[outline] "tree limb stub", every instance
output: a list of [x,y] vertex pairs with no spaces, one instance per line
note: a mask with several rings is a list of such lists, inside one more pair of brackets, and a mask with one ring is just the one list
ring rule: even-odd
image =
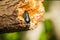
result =
[[11,32],[22,31],[26,31],[26,28],[24,27],[20,27],[18,24],[20,23],[16,21],[17,14],[17,10],[15,10],[14,5],[15,7],[18,3],[19,5],[19,0],[6,0],[4,1],[0,1],[0,33]]
[[43,0],[2,0],[4,1],[0,1],[0,33],[13,32],[19,31],[22,32],[20,31],[32,30],[36,28],[38,24],[42,19],[45,11],[44,8],[43,4]]

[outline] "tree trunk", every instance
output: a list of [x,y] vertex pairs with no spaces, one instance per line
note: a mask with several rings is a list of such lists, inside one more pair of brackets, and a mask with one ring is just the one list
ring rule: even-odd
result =
[[20,27],[18,24],[20,23],[16,21],[17,15],[17,10],[15,10],[14,6],[16,6],[19,2],[19,0],[6,0],[4,1],[0,1],[0,33],[11,32],[21,31],[25,31],[27,29],[24,27]]

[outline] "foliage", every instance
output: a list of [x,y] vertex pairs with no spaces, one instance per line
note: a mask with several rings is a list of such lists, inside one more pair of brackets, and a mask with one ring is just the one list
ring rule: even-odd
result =
[[50,1],[45,0],[44,3],[45,11],[48,12],[49,8],[49,3]]
[[43,22],[45,30],[43,31],[40,38],[38,39],[41,40],[56,40],[56,37],[54,33],[53,24],[51,20],[49,19],[45,19],[45,21]]

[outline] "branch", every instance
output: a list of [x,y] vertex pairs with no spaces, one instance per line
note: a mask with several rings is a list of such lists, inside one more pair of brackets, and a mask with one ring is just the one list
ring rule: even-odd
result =
[[13,0],[12,1],[8,0],[6,1],[1,1],[0,6],[0,33],[13,32],[20,31],[24,31],[29,30],[25,28],[27,27],[20,27],[18,24],[20,23],[16,21],[17,15],[17,10],[15,10],[14,6],[15,6],[20,2],[17,0],[13,1]]

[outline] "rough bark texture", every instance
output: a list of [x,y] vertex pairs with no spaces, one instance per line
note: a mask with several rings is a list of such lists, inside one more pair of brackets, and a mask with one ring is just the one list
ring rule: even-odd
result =
[[18,24],[20,23],[16,21],[17,14],[17,10],[15,10],[14,6],[16,6],[19,2],[19,0],[6,0],[4,1],[0,1],[0,33],[11,32],[19,31],[23,31],[27,29],[22,27],[21,28]]

